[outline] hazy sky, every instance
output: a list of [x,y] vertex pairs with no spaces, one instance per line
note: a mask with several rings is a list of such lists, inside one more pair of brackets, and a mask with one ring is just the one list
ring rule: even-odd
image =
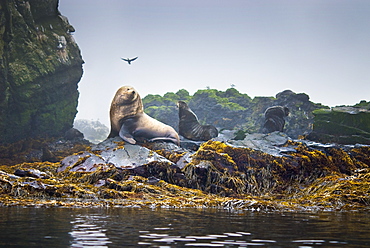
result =
[[[109,107],[116,90],[123,85],[130,85],[136,88],[142,97],[148,94],[161,94],[186,89],[192,94],[200,89],[213,88],[224,91],[232,85],[238,90],[251,96],[273,96],[286,89],[290,89],[297,93],[304,92],[310,96],[311,101],[329,106],[344,105],[352,105],[362,100],[370,101],[370,0],[364,0],[110,0],[59,0],[59,10],[76,29],[74,36],[81,50],[84,61],[84,75],[79,84],[80,97],[77,118],[99,120],[105,124],[109,125]],[[130,65],[120,59],[136,56],[140,57]]]

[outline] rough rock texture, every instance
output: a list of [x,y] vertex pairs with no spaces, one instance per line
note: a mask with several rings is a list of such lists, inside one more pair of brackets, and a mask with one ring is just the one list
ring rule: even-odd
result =
[[79,94],[77,89],[77,85],[82,75],[82,66],[83,62],[80,51],[71,34],[75,30],[69,23],[66,17],[62,16],[58,10],[58,0],[34,0],[30,1],[2,0],[0,4],[0,135],[0,143],[8,143],[29,137],[62,135],[66,131],[72,127],[74,118],[77,112],[76,108]]
[[315,116],[314,121],[313,132],[306,138],[325,143],[336,142],[334,143],[349,144],[354,144],[358,143],[363,144],[370,144],[370,110],[365,108],[357,107],[335,107],[331,109],[322,109],[312,112]]
[[281,132],[276,131],[272,133],[266,134],[259,133],[249,134],[242,140],[229,140],[228,142],[234,146],[251,148],[252,149],[261,151],[271,155],[278,156],[282,156],[282,153],[290,151],[290,152],[295,150],[293,148],[285,147],[283,146],[291,139],[287,135]]
[[16,164],[12,166],[0,166],[0,206],[26,205],[31,206],[105,206],[166,207],[216,207],[223,208],[279,210],[359,210],[368,211],[370,207],[369,183],[370,171],[370,147],[363,145],[340,146],[335,144],[326,145],[302,140],[292,140],[282,133],[277,132],[269,135],[262,134],[247,138],[236,146],[224,141],[209,141],[202,143],[196,152],[188,150],[171,143],[161,142],[147,143],[143,146],[127,144],[118,137],[110,139],[74,154],[66,157],[58,163],[42,162]]
[[84,139],[80,132],[76,130],[71,129],[66,132],[64,137],[43,138],[33,139],[30,138],[21,140],[12,144],[0,145],[0,165],[11,165],[34,162],[59,162],[67,156],[82,150],[86,150],[92,144],[88,141]]

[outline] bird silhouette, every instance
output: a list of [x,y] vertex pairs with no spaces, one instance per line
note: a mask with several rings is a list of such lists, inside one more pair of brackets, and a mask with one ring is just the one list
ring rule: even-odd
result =
[[131,58],[123,59],[125,58],[120,58],[123,60],[127,62],[129,63],[127,64],[132,64],[130,63],[138,58],[139,57],[137,57],[130,59]]

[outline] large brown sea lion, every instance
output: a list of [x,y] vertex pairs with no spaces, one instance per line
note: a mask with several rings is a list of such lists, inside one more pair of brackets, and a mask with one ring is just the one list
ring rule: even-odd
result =
[[198,120],[197,116],[195,114],[188,106],[184,101],[178,101],[177,105],[179,108],[179,134],[188,139],[196,141],[205,141],[213,138],[218,136],[218,131],[215,126],[209,125],[201,125]]
[[266,109],[265,114],[264,112],[265,118],[264,124],[263,126],[264,132],[271,132],[278,131],[283,132],[285,123],[284,117],[288,116],[289,114],[289,108],[281,106],[274,106]]
[[176,131],[171,127],[145,114],[141,98],[137,91],[132,86],[124,86],[118,89],[112,101],[110,111],[111,130],[108,138],[119,136],[125,141],[131,144],[136,144],[136,142],[153,141],[159,140],[170,141],[178,145],[179,145],[179,137]]

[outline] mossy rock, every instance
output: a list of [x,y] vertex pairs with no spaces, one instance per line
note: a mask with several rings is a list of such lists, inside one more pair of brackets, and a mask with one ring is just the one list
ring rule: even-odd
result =
[[370,144],[370,111],[368,110],[356,107],[336,107],[330,110],[326,109],[317,110],[312,113],[315,115],[313,129],[313,133],[309,135],[309,138],[322,142],[333,142],[347,144],[355,144],[357,143]]
[[[34,1],[19,1],[9,0],[0,5],[3,14],[0,23],[0,100],[0,134],[1,138],[0,143],[10,143],[29,137],[46,136],[59,136],[72,127],[77,110],[78,96],[77,85],[82,76],[82,67],[83,61],[78,47],[70,33],[71,27],[66,18],[60,15],[58,8],[58,0]],[[63,47],[59,42],[63,40]]]

